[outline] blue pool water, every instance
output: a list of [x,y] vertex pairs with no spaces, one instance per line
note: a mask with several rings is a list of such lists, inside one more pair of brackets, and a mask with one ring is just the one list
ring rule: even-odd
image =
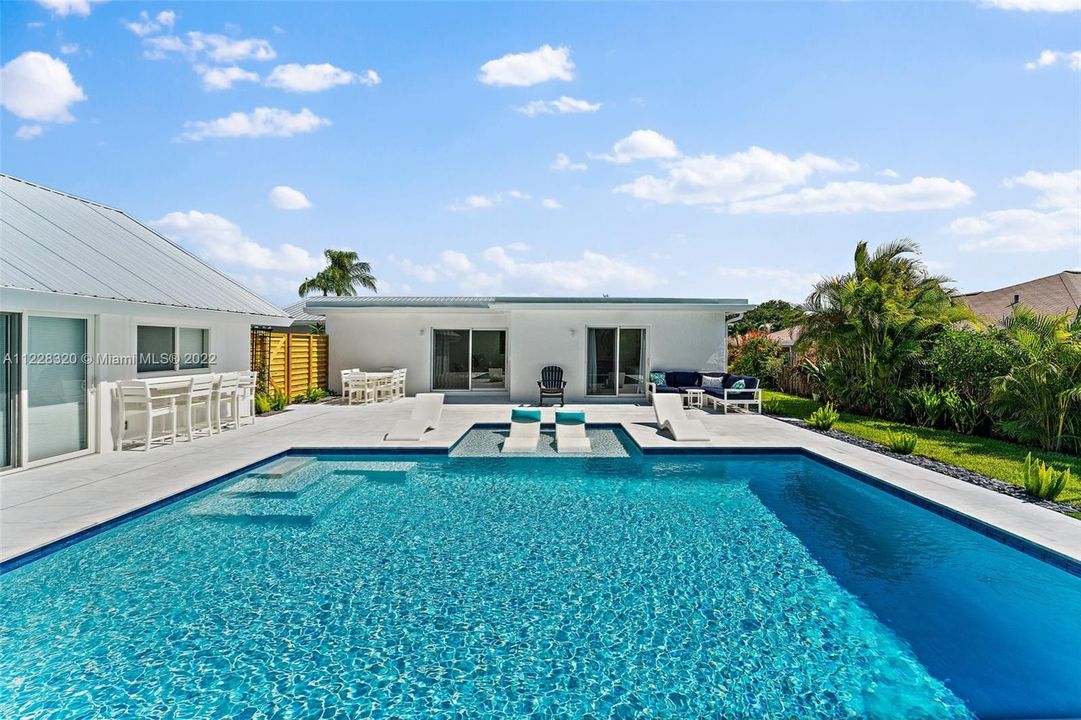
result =
[[527,459],[337,455],[321,457],[282,480],[243,476],[0,576],[0,717],[282,717],[863,718],[1067,717],[1081,715],[1081,579],[800,455]]

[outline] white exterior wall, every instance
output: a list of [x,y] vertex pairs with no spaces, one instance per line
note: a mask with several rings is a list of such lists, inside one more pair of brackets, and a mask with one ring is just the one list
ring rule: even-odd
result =
[[724,370],[726,363],[726,323],[723,311],[676,306],[582,305],[551,305],[501,306],[475,310],[431,308],[326,308],[326,330],[330,337],[329,370],[331,388],[340,391],[340,370],[345,369],[377,370],[384,367],[407,367],[407,394],[431,390],[432,329],[507,329],[507,369],[509,399],[516,402],[535,402],[541,367],[557,364],[564,369],[568,400],[586,400],[587,327],[645,327],[648,369]]
[[[267,324],[269,318],[216,311],[188,309],[48,293],[5,289],[0,292],[0,310],[28,315],[50,315],[88,319],[88,351],[94,361],[88,367],[88,452],[111,452],[120,422],[114,392],[116,382],[125,380],[213,372],[226,372],[250,369],[250,329],[252,324]],[[209,351],[214,361],[209,369],[173,372],[139,373],[135,364],[113,364],[97,362],[104,356],[134,357],[137,352],[137,329],[138,325],[158,325],[209,329]],[[27,391],[24,382],[20,390],[25,395]],[[24,335],[21,351],[26,352]]]

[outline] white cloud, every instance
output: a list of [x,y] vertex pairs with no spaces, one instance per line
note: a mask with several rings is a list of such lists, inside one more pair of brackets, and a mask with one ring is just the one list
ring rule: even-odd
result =
[[894,170],[889,168],[887,168],[877,172],[876,175],[893,179],[898,179],[900,176],[900,174]]
[[529,194],[516,190],[510,190],[487,195],[476,194],[465,197],[465,199],[447,206],[447,209],[456,212],[463,212],[475,210],[491,208],[507,199],[525,200],[530,198]]
[[984,0],[981,4],[985,7],[1009,10],[1018,10],[1028,12],[1072,12],[1081,11],[1081,0]]
[[60,45],[60,52],[63,54],[75,54],[79,52],[80,46],[76,43],[65,43]]
[[197,65],[193,68],[199,76],[204,89],[208,91],[217,91],[229,89],[237,82],[257,82],[261,79],[257,73],[243,69],[237,66],[221,67],[210,67],[202,65]]
[[548,209],[562,209],[563,207],[559,202],[551,198],[544,198],[541,202],[541,207]]
[[551,169],[555,171],[566,171],[570,172],[579,171],[584,171],[588,169],[587,165],[583,163],[572,162],[566,153],[558,153],[555,159],[551,165]]
[[778,193],[792,186],[803,185],[815,172],[853,172],[860,166],[852,161],[841,161],[808,153],[794,159],[759,147],[752,147],[745,151],[721,157],[710,155],[691,156],[663,164],[668,174],[663,177],[648,175],[616,188],[616,192],[628,193],[637,198],[663,204],[721,204]]
[[266,83],[269,86],[300,93],[309,92],[320,92],[339,85],[360,84],[371,86],[378,85],[382,80],[374,70],[367,70],[363,75],[339,68],[327,63],[306,65],[290,64],[276,66],[268,77]]
[[524,87],[555,79],[569,81],[574,79],[574,64],[570,59],[570,50],[566,47],[554,48],[547,44],[531,52],[508,54],[500,58],[486,62],[481,66],[478,78],[484,84],[496,86],[513,86]]
[[759,299],[780,298],[801,303],[811,292],[815,284],[823,277],[819,273],[801,272],[787,268],[779,268],[759,266],[737,267],[725,265],[716,270],[716,276],[724,283],[718,294],[726,296],[748,297],[755,301]]
[[616,142],[613,147],[613,153],[605,155],[590,155],[596,159],[601,159],[620,164],[625,164],[634,160],[647,159],[666,159],[679,157],[680,153],[675,143],[670,139],[655,131],[647,129],[641,129],[633,132],[626,137]]
[[242,61],[271,61],[278,56],[268,40],[255,38],[235,39],[219,34],[211,34],[194,31],[186,33],[186,40],[174,35],[164,35],[145,38],[143,42],[145,47],[144,56],[150,59],[159,60],[175,55],[191,60],[201,56],[218,63],[234,63]]
[[287,243],[273,249],[263,246],[244,235],[239,226],[225,218],[214,214],[193,210],[186,212],[172,212],[151,223],[154,228],[194,250],[197,254],[211,262],[260,270],[285,271],[296,273],[314,273],[322,269],[325,263],[321,257],[315,256],[303,248]]
[[124,21],[123,24],[128,30],[141,37],[147,36],[166,28],[172,28],[175,23],[175,12],[168,10],[162,11],[152,18],[146,10],[139,12],[139,19],[134,21]]
[[64,17],[70,15],[87,16],[91,13],[92,5],[96,3],[104,2],[104,0],[37,0],[38,4],[47,9],[55,16]]
[[954,220],[948,227],[948,232],[972,238],[961,244],[961,250],[986,250],[1006,252],[1040,252],[1081,247],[1081,169],[1068,172],[1043,173],[1031,171],[1022,176],[1005,179],[1003,185],[1009,188],[1023,187],[1038,191],[1035,206],[1041,210],[1025,208],[1000,210]]
[[330,125],[330,120],[317,116],[306,108],[296,113],[277,108],[259,107],[250,113],[236,112],[224,117],[209,121],[194,121],[185,123],[186,130],[181,138],[196,141],[208,138],[234,138],[291,137],[298,134],[310,133],[322,127]]
[[523,106],[513,107],[515,111],[531,117],[541,114],[593,113],[600,109],[602,103],[591,103],[585,100],[577,99],[565,95],[555,100],[547,101],[538,100],[530,102]]
[[21,125],[17,130],[15,134],[15,138],[22,140],[31,140],[42,136],[44,129],[41,125],[35,124],[29,125]]
[[20,118],[45,122],[74,122],[69,109],[72,104],[86,100],[86,96],[81,87],[76,84],[66,63],[45,53],[30,51],[23,53],[10,61],[0,69],[0,101],[6,109]]
[[35,21],[27,23],[27,28],[32,30],[37,29],[44,27],[45,23],[40,21]]
[[310,208],[312,204],[302,192],[288,186],[276,186],[269,192],[269,199],[272,204],[279,209],[292,210],[297,210]]
[[529,249],[516,242],[508,245],[490,247],[474,259],[458,251],[448,250],[441,253],[438,260],[431,264],[418,264],[406,259],[397,261],[404,272],[425,283],[451,285],[456,290],[471,292],[515,291],[522,294],[603,291],[636,291],[657,286],[660,282],[654,270],[587,250],[577,258],[569,260],[527,261],[515,256]]
[[1044,50],[1040,54],[1036,60],[1026,63],[1025,68],[1031,70],[1052,66],[1061,61],[1067,64],[1070,69],[1076,71],[1081,71],[1081,51],[1065,52],[1060,51]]
[[963,182],[937,178],[917,177],[906,183],[890,184],[863,181],[831,182],[820,188],[806,188],[797,192],[781,194],[734,202],[727,207],[727,211],[734,214],[761,213],[809,214],[822,213],[891,212],[948,208],[967,202],[976,194]]

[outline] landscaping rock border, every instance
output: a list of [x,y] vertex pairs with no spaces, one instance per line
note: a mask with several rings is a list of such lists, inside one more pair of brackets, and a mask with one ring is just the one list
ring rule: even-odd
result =
[[1021,487],[962,468],[929,458],[913,454],[905,455],[893,452],[883,445],[836,430],[821,431],[808,425],[805,420],[778,416],[770,416],[774,419],[866,449],[988,489],[1033,504],[1064,514],[1081,512],[1081,508],[1069,504],[1039,499],[1030,495]]

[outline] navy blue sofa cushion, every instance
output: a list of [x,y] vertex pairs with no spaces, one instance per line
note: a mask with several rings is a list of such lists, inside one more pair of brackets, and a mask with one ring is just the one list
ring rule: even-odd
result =
[[667,386],[657,386],[653,392],[657,394],[668,393],[680,393],[680,389],[675,387]]
[[755,392],[751,392],[758,388],[759,382],[758,378],[749,376],[735,375],[730,375],[725,381],[724,388],[729,389],[737,380],[744,380],[745,391],[733,391],[729,390],[728,399],[733,400],[750,400],[754,399]]
[[693,371],[666,371],[667,384],[668,386],[684,388],[687,387],[696,387],[700,386],[700,373]]

